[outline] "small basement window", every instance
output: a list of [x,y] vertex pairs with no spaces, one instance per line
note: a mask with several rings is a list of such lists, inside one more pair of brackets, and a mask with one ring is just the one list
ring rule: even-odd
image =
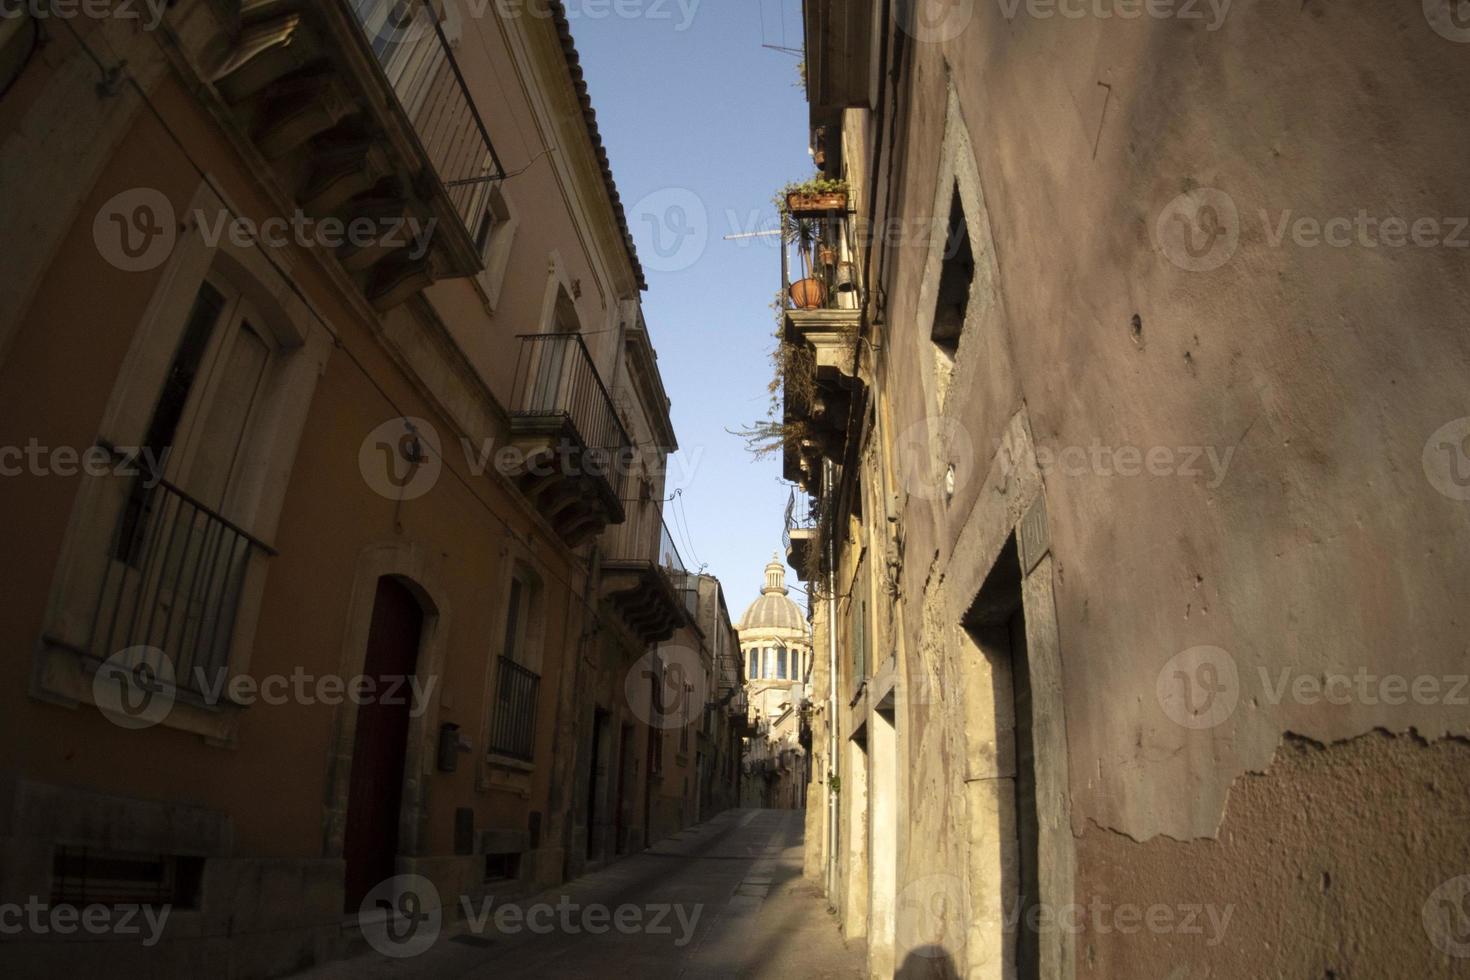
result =
[[168,905],[177,908],[199,908],[204,858],[174,855],[142,855],[108,852],[79,847],[60,846],[54,850],[51,895],[51,905],[81,907],[97,904],[108,906],[129,905]]
[[514,880],[518,878],[520,873],[521,853],[488,854],[485,857],[485,866],[484,881],[488,883],[499,881]]

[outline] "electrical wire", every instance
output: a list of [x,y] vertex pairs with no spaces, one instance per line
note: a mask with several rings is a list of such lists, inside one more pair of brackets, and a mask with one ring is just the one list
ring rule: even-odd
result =
[[689,527],[689,523],[683,500],[683,493],[682,488],[676,494],[675,507],[682,521],[684,538],[690,554],[697,566],[704,567],[693,546],[693,539]]

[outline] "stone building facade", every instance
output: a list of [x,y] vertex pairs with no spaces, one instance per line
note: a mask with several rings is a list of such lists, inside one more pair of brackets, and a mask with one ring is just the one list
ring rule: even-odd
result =
[[871,976],[1062,977],[1463,976],[1470,872],[1470,722],[1461,695],[1470,660],[1459,619],[1467,597],[1470,301],[1461,228],[1470,134],[1468,36],[1448,3],[1240,5],[1110,18],[1079,6],[805,0],[811,152],[827,177],[847,180],[846,201],[819,217],[833,272],[787,311],[783,337],[810,373],[786,387],[787,475],[815,497],[819,519],[792,537],[793,567],[810,568],[816,657],[807,872],[825,887],[847,935],[866,939]]
[[0,706],[0,903],[87,904],[98,896],[174,909],[153,945],[117,934],[81,944],[53,934],[4,937],[5,974],[272,977],[363,948],[361,910],[410,892],[453,925],[465,900],[531,894],[679,828],[653,829],[650,763],[669,731],[654,699],[669,683],[659,645],[704,632],[688,573],[663,546],[664,462],[678,445],[640,302],[644,283],[560,3],[470,23],[453,3],[179,1],[145,31],[125,17],[41,17],[27,4],[0,20],[0,236],[7,258],[0,284],[0,445],[29,451],[0,481],[8,555],[0,574],[0,662],[8,676]]

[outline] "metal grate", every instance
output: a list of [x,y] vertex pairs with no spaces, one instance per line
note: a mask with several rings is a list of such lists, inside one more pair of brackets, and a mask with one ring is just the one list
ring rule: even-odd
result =
[[[558,419],[569,425],[585,461],[589,455],[597,457],[596,465],[605,475],[619,501],[627,498],[625,488],[634,445],[616,412],[614,404],[580,333],[521,334],[515,385],[512,398],[513,416],[525,419]],[[590,473],[595,467],[583,466]]]
[[414,129],[425,155],[471,236],[480,232],[489,212],[491,185],[504,177],[504,171],[454,55],[454,47],[434,6],[421,0],[349,0],[366,40]]
[[189,908],[197,907],[203,862],[203,858],[162,855],[134,855],[103,852],[81,847],[60,846],[55,849],[53,857],[51,900],[52,906],[122,905],[127,904],[166,905]]
[[493,721],[490,751],[495,754],[527,762],[533,761],[537,694],[540,676],[507,657],[499,657],[495,716]]
[[167,657],[175,686],[200,692],[209,689],[213,673],[226,666],[236,613],[249,566],[256,553],[275,554],[272,549],[166,480],[130,500],[118,524],[113,556],[102,582],[88,649],[101,660],[130,647],[150,646]]

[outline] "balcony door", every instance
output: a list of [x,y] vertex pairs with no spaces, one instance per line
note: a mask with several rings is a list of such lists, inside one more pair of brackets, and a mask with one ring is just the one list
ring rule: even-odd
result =
[[223,278],[211,278],[200,286],[136,454],[136,474],[118,519],[93,631],[92,646],[101,656],[125,647],[146,646],[162,651],[175,684],[208,687],[212,672],[224,669],[247,565],[260,544],[242,527],[250,502],[241,488],[251,460],[252,437],[266,411],[280,348],[254,307]]
[[[358,707],[351,766],[343,852],[345,860],[345,911],[357,913],[370,890],[395,875],[412,704],[408,697],[386,699],[369,699]],[[378,581],[362,675],[375,680],[374,690],[408,690],[406,679],[415,676],[425,614],[413,593],[399,581],[385,576]]]
[[534,372],[533,407],[534,414],[555,414],[568,411],[574,396],[587,393],[577,391],[577,385],[592,385],[594,380],[581,365],[578,351],[572,349],[578,342],[580,325],[573,300],[563,287],[558,286],[549,324],[544,333],[553,335],[537,342],[538,359]]

